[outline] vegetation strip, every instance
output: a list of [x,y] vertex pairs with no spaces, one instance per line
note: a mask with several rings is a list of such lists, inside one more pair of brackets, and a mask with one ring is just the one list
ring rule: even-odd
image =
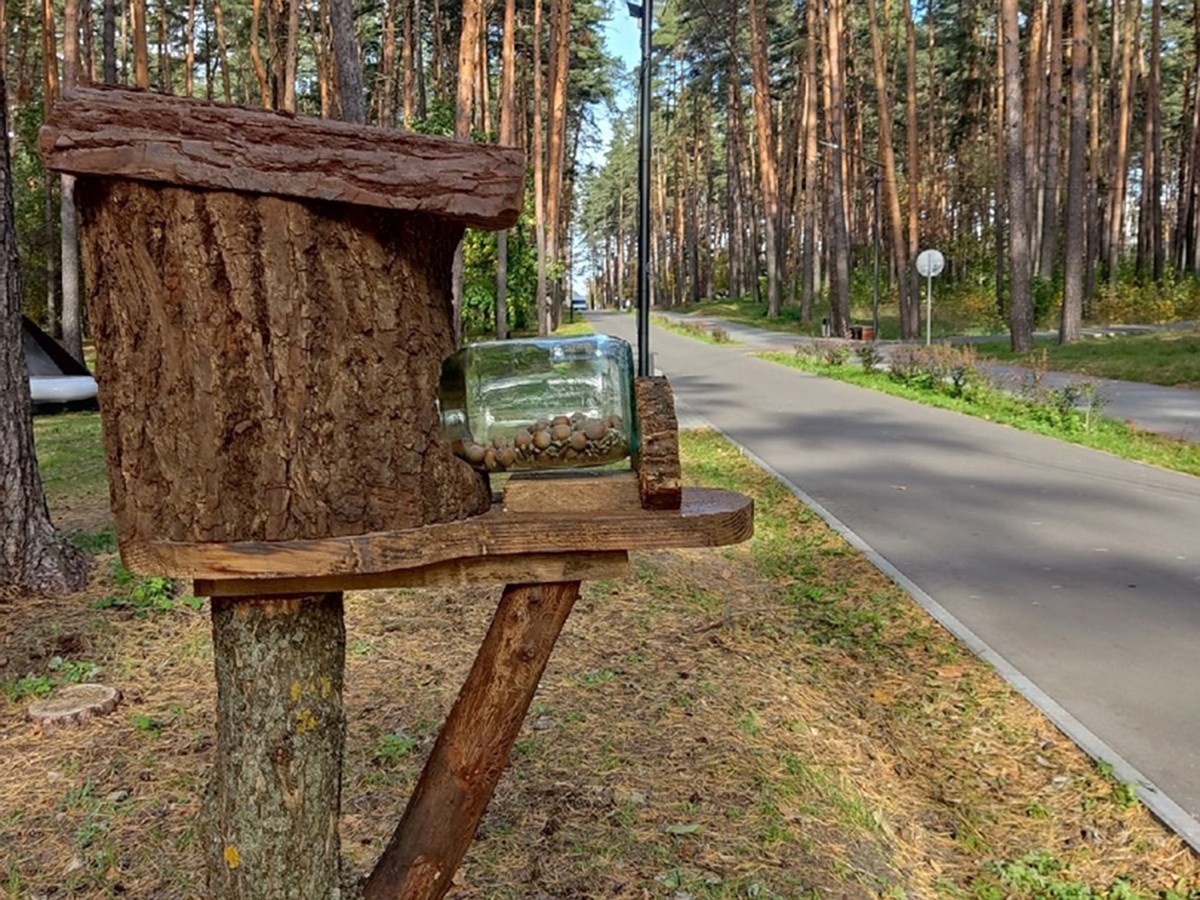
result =
[[970,347],[908,348],[909,354],[893,354],[890,371],[884,371],[877,350],[868,345],[857,351],[868,356],[861,365],[850,364],[851,350],[844,343],[830,342],[797,353],[765,352],[754,355],[782,365],[915,401],[992,421],[1187,474],[1200,476],[1200,445],[1140,430],[1127,423],[1102,416],[1103,398],[1093,384],[1083,379],[1058,389],[1049,388],[1033,370],[1022,389],[1016,396],[995,386],[978,367]]

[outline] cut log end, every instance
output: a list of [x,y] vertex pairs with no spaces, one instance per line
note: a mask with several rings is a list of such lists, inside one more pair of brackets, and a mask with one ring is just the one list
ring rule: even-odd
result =
[[643,508],[653,510],[680,510],[682,499],[682,476],[679,456],[678,429],[672,389],[666,377],[641,377],[635,380],[635,397],[641,440],[635,464],[638,474],[640,494]]
[[71,685],[60,690],[53,697],[31,703],[27,710],[28,717],[44,728],[71,726],[84,724],[94,717],[108,714],[116,708],[121,696],[117,689],[103,684],[90,683]]

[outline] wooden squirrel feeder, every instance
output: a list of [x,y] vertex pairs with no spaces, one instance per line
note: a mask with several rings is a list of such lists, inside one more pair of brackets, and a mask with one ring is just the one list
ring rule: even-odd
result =
[[67,93],[55,107],[39,142],[47,167],[75,175],[87,301],[98,353],[97,368],[111,499],[122,557],[133,571],[195,579],[196,594],[211,596],[218,691],[218,735],[206,846],[210,896],[220,897],[331,896],[339,890],[338,822],[344,724],[342,590],[494,582],[507,584],[495,618],[386,853],[364,886],[368,898],[443,896],[495,787],[559,631],[585,579],[625,574],[628,549],[728,545],[751,536],[751,501],[731,492],[681,489],[672,398],[665,379],[639,379],[635,386],[642,441],[633,472],[514,478],[495,506],[485,477],[454,456],[438,425],[437,394],[441,365],[455,348],[450,291],[451,261],[466,226],[505,229],[519,216],[525,164],[519,151],[125,90],[88,88]]

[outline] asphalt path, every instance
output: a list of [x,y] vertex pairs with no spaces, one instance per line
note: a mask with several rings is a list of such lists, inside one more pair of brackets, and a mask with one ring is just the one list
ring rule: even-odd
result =
[[[1200,844],[1200,508],[1200,480],[754,359],[746,345],[711,345],[653,327],[651,345],[656,367],[669,376],[677,398],[819,504],[901,575],[902,582],[946,610],[1000,658],[1002,672],[1019,685],[1028,678],[1026,694],[1084,727],[1076,736],[1093,754],[1113,751],[1145,778],[1142,794],[1156,810],[1184,814],[1172,823],[1195,846]],[[635,319],[624,314],[588,314],[595,329],[635,342]]]

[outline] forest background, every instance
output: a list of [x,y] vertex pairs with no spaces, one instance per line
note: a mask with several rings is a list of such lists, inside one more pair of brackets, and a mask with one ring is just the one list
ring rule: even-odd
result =
[[[1155,322],[1200,315],[1200,240],[1197,165],[1200,160],[1200,2],[1001,0],[997,3],[895,0],[666,0],[655,7],[652,107],[651,288],[654,306],[673,307],[724,297],[760,305],[763,315],[808,324],[824,318],[839,336],[872,300],[874,246],[881,246],[883,316],[899,337],[919,334],[921,289],[913,263],[920,249],[936,246],[948,259],[938,298],[966,328],[1010,327],[1016,349],[1030,344],[1032,327],[1058,322],[1063,339],[1074,339],[1083,320]],[[5,0],[0,6],[0,58],[8,86],[18,235],[27,310],[79,354],[81,330],[69,180],[46,176],[36,151],[36,132],[63,84],[102,82],[522,146],[530,162],[526,214],[506,235],[469,232],[463,248],[462,321],[467,337],[553,330],[575,285],[597,306],[620,306],[636,293],[637,133],[630,74],[606,44],[603,22],[629,13],[603,0]]]

